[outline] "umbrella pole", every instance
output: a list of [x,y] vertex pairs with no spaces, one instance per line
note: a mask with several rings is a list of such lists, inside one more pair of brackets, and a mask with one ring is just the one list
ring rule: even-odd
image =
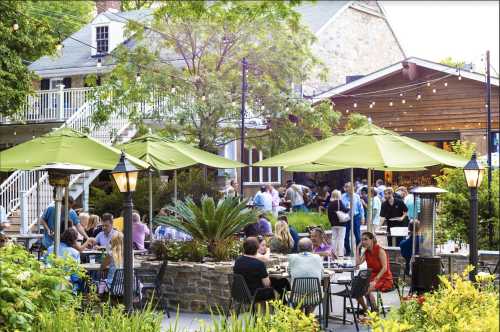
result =
[[150,236],[152,239],[153,229],[153,204],[152,185],[152,170],[150,169],[148,173],[149,177],[149,220]]
[[354,234],[354,177],[353,168],[350,169],[350,173],[351,189],[349,194],[350,196],[350,214],[351,218],[350,222],[351,222],[350,238],[351,252],[351,256],[355,257],[356,244]]
[[55,215],[54,236],[54,252],[57,258],[59,249],[60,243],[60,236],[61,228],[60,230],[61,220],[61,209],[63,192],[63,187],[59,185],[56,186],[55,208]]
[[174,170],[174,201],[177,201],[178,196],[177,185],[177,170]]
[[367,227],[368,231],[373,233],[373,226],[374,228],[372,221],[373,216],[372,215],[372,206],[373,202],[372,195],[372,189],[371,191],[372,185],[372,170],[368,168],[367,181],[368,197],[368,201],[367,210],[368,208],[367,215]]
[[69,198],[69,186],[68,184],[65,188],[64,196],[65,204],[65,230],[68,229],[69,223],[69,208],[68,204]]

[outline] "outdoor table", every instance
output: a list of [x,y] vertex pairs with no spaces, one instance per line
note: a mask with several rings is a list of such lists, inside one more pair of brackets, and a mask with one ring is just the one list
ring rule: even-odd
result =
[[[101,270],[101,263],[83,263],[79,265],[84,268],[87,272],[93,272]],[[134,262],[134,269],[137,269],[141,267],[141,264],[139,263]]]
[[29,244],[30,240],[43,238],[43,234],[35,234],[28,233],[26,234],[20,234],[10,235],[9,237],[16,240],[16,242],[22,242],[27,251],[28,249],[29,251]]
[[[469,257],[469,252],[467,251],[459,251],[457,252],[438,252],[437,254],[443,257],[446,257],[448,261],[448,273],[450,277],[453,272],[452,263],[452,258],[456,257],[460,257],[464,258]],[[481,256],[486,257],[498,257],[499,255],[499,251],[478,250],[478,256],[481,257]]]
[[408,235],[408,228],[406,227],[392,227],[391,229],[390,227],[391,244],[392,246],[396,246],[396,237],[407,237]]

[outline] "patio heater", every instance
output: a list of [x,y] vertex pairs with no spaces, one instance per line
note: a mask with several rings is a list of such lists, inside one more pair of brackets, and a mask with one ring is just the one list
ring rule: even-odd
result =
[[418,187],[411,190],[414,196],[414,205],[417,212],[416,214],[420,229],[419,234],[418,254],[416,254],[417,242],[417,228],[414,224],[414,230],[412,246],[411,273],[411,285],[412,291],[419,293],[427,292],[436,288],[439,284],[439,280],[438,276],[441,270],[441,257],[435,255],[435,227],[436,217],[437,195],[446,192],[446,190],[434,187]]
[[132,312],[133,306],[133,250],[132,227],[132,208],[133,210],[132,193],[136,190],[137,179],[139,171],[128,160],[123,152],[122,152],[120,160],[115,168],[112,172],[113,177],[116,183],[118,188],[124,195],[123,215],[124,219],[124,251],[123,255],[124,263],[124,304],[127,312]]

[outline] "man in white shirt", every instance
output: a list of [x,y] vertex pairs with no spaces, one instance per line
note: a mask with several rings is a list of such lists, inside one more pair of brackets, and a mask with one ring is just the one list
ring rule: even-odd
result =
[[264,212],[272,212],[272,197],[270,193],[266,190],[266,186],[261,186],[260,191],[255,195],[254,200],[254,206],[258,208]]
[[295,184],[293,181],[287,181],[287,189],[285,193],[285,200],[291,203],[292,211],[302,211],[307,212],[308,210],[305,204],[303,196],[309,191],[308,187],[299,184]]
[[271,195],[272,201],[272,210],[273,216],[277,218],[279,210],[278,211],[280,202],[279,192],[270,184],[268,184],[267,187],[267,192]]

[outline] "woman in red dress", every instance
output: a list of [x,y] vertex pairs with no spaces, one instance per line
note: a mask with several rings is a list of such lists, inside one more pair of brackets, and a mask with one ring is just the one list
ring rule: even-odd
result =
[[[387,255],[384,249],[378,245],[375,236],[370,232],[364,232],[362,235],[362,240],[356,251],[356,265],[358,266],[366,261],[368,267],[371,271],[369,288],[366,295],[369,299],[372,309],[376,311],[376,302],[373,293],[375,290],[386,291],[392,289],[393,285],[393,280]],[[368,309],[363,297],[359,297],[358,301],[365,311]],[[363,253],[360,254],[360,246],[365,249]]]

